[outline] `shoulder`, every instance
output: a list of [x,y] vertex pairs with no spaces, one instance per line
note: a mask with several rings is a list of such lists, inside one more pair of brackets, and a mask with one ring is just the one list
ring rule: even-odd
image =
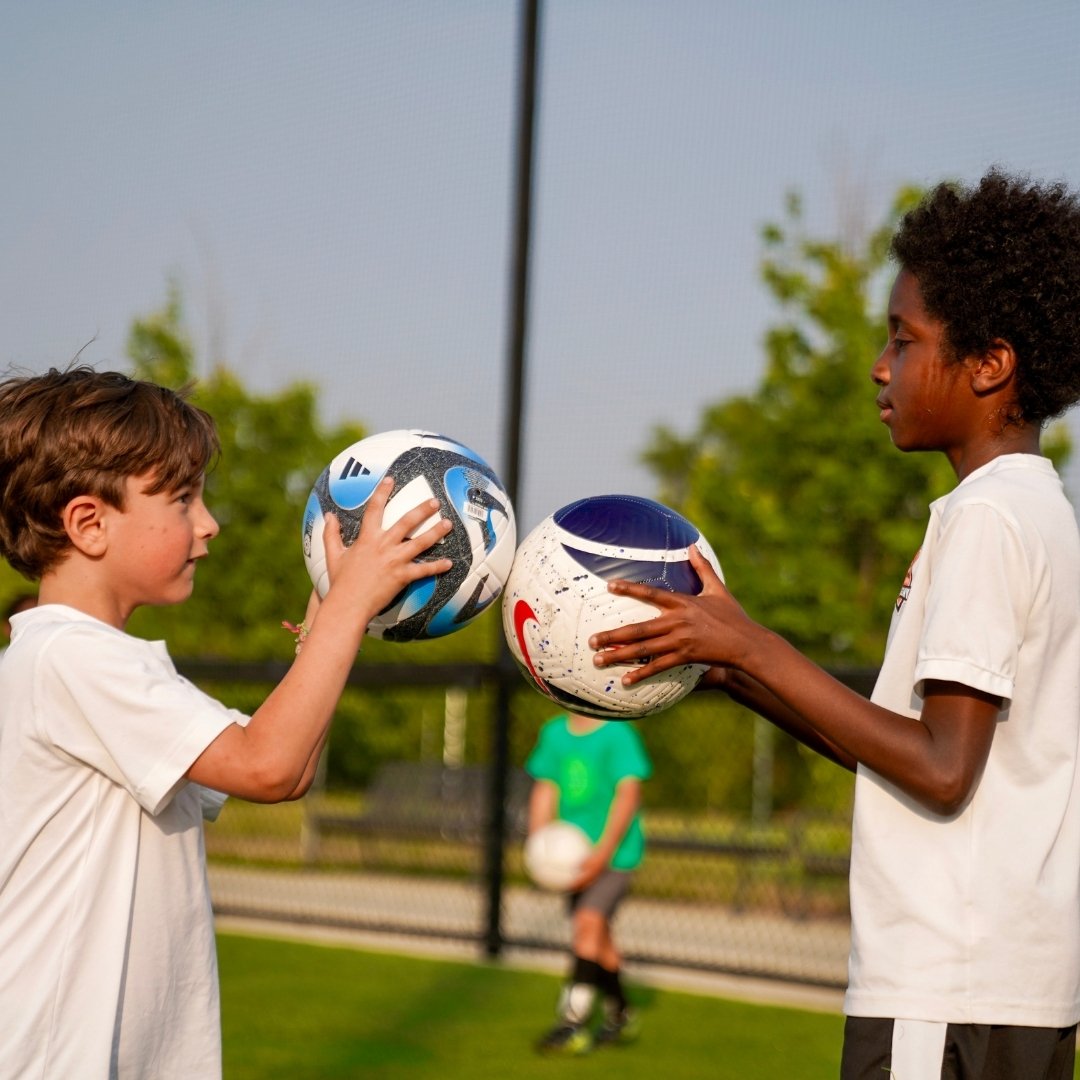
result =
[[564,715],[559,715],[548,720],[543,723],[540,730],[540,738],[546,738],[557,737],[564,734],[568,731],[568,718]]
[[133,637],[96,619],[61,605],[45,605],[27,613],[30,617],[22,623],[10,647],[21,655],[34,657],[38,662],[68,673],[100,673],[103,669],[114,670],[116,665],[134,670],[142,666],[176,674],[162,644]]
[[623,745],[635,745],[641,743],[641,737],[631,721],[621,720],[615,720],[607,722],[603,729],[607,738],[611,741]]
[[636,760],[647,760],[648,755],[643,738],[631,721],[611,721],[606,725],[605,730],[609,745],[618,753],[629,756]]
[[1033,455],[1006,455],[987,464],[968,477],[951,492],[932,505],[942,531],[948,534],[985,532],[994,528],[1015,534],[1022,546],[1030,550],[1048,545],[1057,548],[1074,540],[1077,535],[1076,514],[1065,494],[1062,482],[1050,460]]
[[1068,505],[1063,484],[1052,463],[1047,458],[1025,454],[1010,454],[994,459],[974,472],[934,504],[944,516],[976,504],[996,508],[1006,515],[1011,512],[1029,512],[1032,506]]

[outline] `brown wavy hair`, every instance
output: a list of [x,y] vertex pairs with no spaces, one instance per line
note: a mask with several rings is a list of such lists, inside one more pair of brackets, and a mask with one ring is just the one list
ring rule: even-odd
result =
[[34,581],[58,563],[70,544],[62,523],[63,508],[77,495],[92,494],[123,510],[125,481],[132,476],[148,476],[147,494],[173,491],[197,482],[216,460],[220,446],[212,417],[188,401],[189,388],[176,391],[115,372],[99,372],[88,366],[80,365],[39,375],[14,377],[0,381],[0,552],[15,570]]

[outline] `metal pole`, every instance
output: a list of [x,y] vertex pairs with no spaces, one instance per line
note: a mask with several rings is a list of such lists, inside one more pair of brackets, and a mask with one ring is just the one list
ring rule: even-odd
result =
[[[522,422],[528,306],[528,280],[539,37],[540,0],[523,0],[521,11],[515,187],[515,202],[506,413],[503,480],[513,503],[517,506],[521,491]],[[488,956],[496,957],[502,949],[501,915],[505,848],[505,807],[508,785],[512,687],[519,678],[505,642],[500,638],[495,699],[493,711],[493,755],[491,773],[490,814],[486,859],[488,898],[485,946]]]

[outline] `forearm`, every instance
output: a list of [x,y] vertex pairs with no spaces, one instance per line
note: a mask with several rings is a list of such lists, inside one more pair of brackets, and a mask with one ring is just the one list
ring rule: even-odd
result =
[[311,628],[300,652],[286,674],[245,726],[235,725],[225,730],[192,766],[187,775],[192,780],[254,802],[276,802],[300,797],[309,787],[340,696],[360,646],[365,622],[330,594],[316,614],[309,608]]
[[358,620],[350,612],[341,617],[332,593],[316,613],[309,611],[310,630],[297,657],[284,677],[254,714],[248,728],[250,760],[253,767],[261,765],[272,773],[282,773],[288,796],[297,796],[300,785],[309,786],[342,692],[360,648],[365,621]]
[[744,672],[729,669],[722,687],[730,698],[764,718],[811,749],[846,769],[854,771],[858,761],[807,723],[802,716],[783,702],[763,684]]
[[558,807],[558,788],[552,781],[538,780],[533,783],[530,793],[528,829],[530,833],[534,832],[555,819]]
[[618,784],[603,832],[595,847],[602,856],[605,863],[609,863],[626,834],[640,805],[640,781],[635,778],[626,778]]
[[314,782],[318,769],[320,760],[330,732],[330,725],[328,724],[322,736],[309,759],[300,780],[296,786],[289,794],[284,801],[296,800],[304,796],[309,790]]
[[929,809],[948,814],[959,808],[974,788],[989,750],[999,701],[963,687],[942,686],[943,693],[927,694],[921,719],[897,713],[870,702],[825,672],[772,632],[760,627],[747,637],[746,648],[736,666],[743,676],[760,683],[781,707],[776,721],[793,735],[821,741],[836,761],[862,763]]

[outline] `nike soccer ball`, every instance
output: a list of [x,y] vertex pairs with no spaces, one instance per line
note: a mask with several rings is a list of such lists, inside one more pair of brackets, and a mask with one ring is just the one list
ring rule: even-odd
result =
[[[477,454],[455,440],[430,432],[408,429],[385,432],[358,441],[337,455],[316,481],[303,514],[302,541],[305,563],[314,586],[323,597],[329,588],[323,537],[326,512],[333,512],[339,520],[344,544],[351,545],[358,535],[367,502],[379,481],[388,474],[395,479],[395,489],[387,504],[382,525],[387,528],[424,500],[434,497],[440,501],[440,514],[453,522],[452,532],[419,557],[428,561],[449,556],[454,562],[450,571],[411,583],[368,625],[367,632],[376,637],[399,642],[437,638],[465,627],[499,597],[511,568],[516,544],[515,518],[511,502],[494,471]],[[433,526],[439,515],[431,516],[417,531]]]
[[526,872],[537,885],[550,891],[565,891],[577,877],[585,860],[592,849],[592,845],[585,832],[574,824],[561,820],[555,820],[531,833],[525,843],[523,855]]
[[582,499],[557,510],[538,525],[520,545],[502,598],[503,627],[510,649],[529,683],[566,710],[605,719],[632,719],[656,713],[676,703],[696,686],[706,668],[701,665],[681,665],[626,688],[620,683],[627,666],[595,668],[588,640],[593,633],[657,617],[657,608],[638,600],[608,592],[608,581],[622,579],[649,584],[677,592],[696,594],[702,589],[700,580],[689,561],[688,549],[695,544],[722,577],[721,567],[709,544],[695,526],[674,511],[652,500],[628,495],[609,495]]

